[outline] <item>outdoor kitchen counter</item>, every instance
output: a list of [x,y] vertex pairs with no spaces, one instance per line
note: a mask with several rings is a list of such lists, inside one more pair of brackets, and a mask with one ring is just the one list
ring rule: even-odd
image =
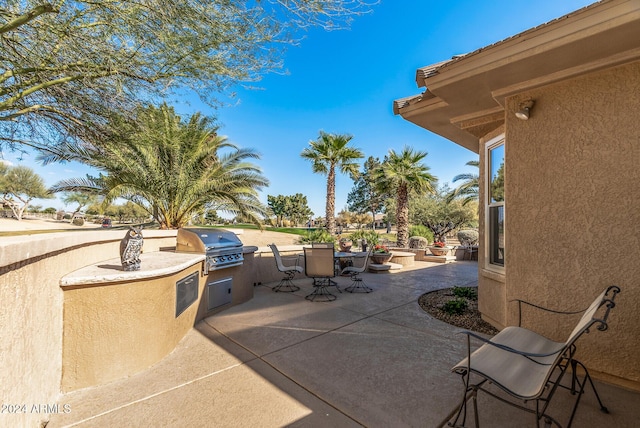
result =
[[119,258],[115,258],[81,268],[64,276],[60,281],[60,287],[65,287],[83,285],[89,286],[99,284],[103,284],[115,282],[134,281],[173,274],[203,261],[205,258],[204,254],[184,253],[178,253],[166,251],[158,251],[160,252],[143,253],[140,255],[141,265],[140,270],[134,271],[123,271]]
[[[58,282],[63,295],[62,340],[62,391],[67,392],[103,384],[135,374],[155,364],[169,354],[195,324],[206,316],[251,299],[255,282],[254,253],[258,247],[242,247],[245,260],[242,265],[214,270],[205,275],[203,268],[206,255],[199,253],[178,253],[170,250],[141,253],[141,270],[123,271],[118,257],[94,263],[64,275]],[[216,291],[221,290],[227,300],[218,303]]]

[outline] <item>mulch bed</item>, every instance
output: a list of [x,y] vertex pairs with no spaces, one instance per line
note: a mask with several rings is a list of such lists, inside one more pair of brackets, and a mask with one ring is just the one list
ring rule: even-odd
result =
[[477,308],[477,299],[467,299],[468,303],[468,308],[461,315],[451,315],[445,312],[441,309],[444,304],[455,297],[451,288],[431,292],[424,294],[419,298],[418,302],[421,308],[436,319],[461,328],[489,335],[494,335],[498,333],[498,330],[482,319],[480,313]]

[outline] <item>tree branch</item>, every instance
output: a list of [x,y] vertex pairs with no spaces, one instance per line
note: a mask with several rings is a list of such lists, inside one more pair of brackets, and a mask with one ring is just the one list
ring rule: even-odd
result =
[[29,22],[39,16],[45,13],[58,13],[59,10],[54,9],[53,5],[49,4],[45,4],[36,7],[32,10],[26,14],[22,15],[8,23],[0,27],[0,34],[3,34],[13,30]]

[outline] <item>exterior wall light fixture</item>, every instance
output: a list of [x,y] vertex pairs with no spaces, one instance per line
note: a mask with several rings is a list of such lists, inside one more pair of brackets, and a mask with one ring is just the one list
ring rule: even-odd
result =
[[529,100],[524,101],[519,105],[520,109],[515,113],[516,117],[522,120],[528,120],[530,115],[530,111],[534,104],[533,100],[529,99]]

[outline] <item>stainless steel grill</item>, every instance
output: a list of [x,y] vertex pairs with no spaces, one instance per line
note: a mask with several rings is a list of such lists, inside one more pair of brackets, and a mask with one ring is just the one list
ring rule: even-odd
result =
[[202,253],[206,256],[204,268],[204,274],[208,274],[209,271],[242,265],[244,260],[243,253],[243,244],[234,233],[224,229],[192,228],[183,228],[178,230],[177,237],[176,252],[181,252]]

